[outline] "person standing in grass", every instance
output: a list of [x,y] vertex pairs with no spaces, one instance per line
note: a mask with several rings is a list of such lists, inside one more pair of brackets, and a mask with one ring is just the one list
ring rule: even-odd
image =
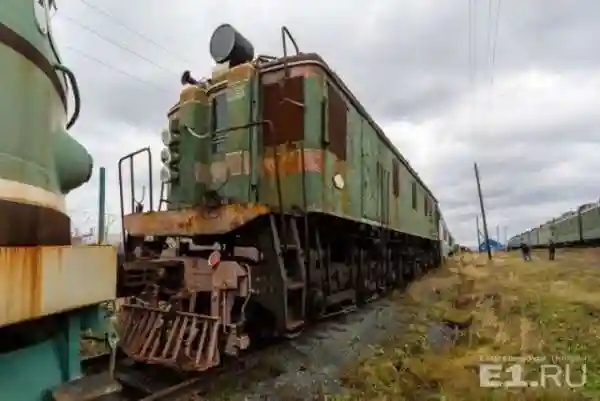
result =
[[531,261],[531,251],[529,245],[524,242],[522,242],[520,246],[522,254],[523,260],[526,261]]
[[549,251],[549,260],[551,261],[555,260],[555,245],[551,238],[549,241],[548,249]]

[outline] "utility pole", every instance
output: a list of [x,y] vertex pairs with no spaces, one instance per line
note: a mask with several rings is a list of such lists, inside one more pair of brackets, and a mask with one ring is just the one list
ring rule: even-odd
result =
[[496,227],[496,239],[498,243],[501,243],[500,232],[500,228],[498,224]]
[[106,229],[105,231],[106,223],[106,170],[104,167],[100,167],[99,174],[99,187],[98,210],[98,229],[97,240],[98,244],[104,244],[106,237]]
[[478,168],[477,163],[474,163],[474,169],[477,186],[478,193],[481,212],[483,225],[485,243],[487,248],[488,258],[491,262],[492,256],[489,240],[485,211],[483,199],[480,182],[479,172]]
[[480,233],[479,226],[479,217],[477,214],[476,219],[476,227],[477,241],[478,245],[477,252],[479,253],[481,249]]

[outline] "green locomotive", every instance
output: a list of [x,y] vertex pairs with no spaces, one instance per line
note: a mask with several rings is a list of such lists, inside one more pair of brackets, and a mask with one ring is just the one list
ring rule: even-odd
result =
[[[347,311],[394,286],[405,284],[420,273],[441,264],[440,213],[435,197],[335,72],[316,53],[301,53],[287,29],[282,27],[283,57],[255,56],[253,46],[229,24],[218,26],[211,39],[210,52],[217,65],[210,78],[195,81],[189,72],[183,73],[180,100],[168,113],[169,125],[163,132],[161,198],[157,210],[144,210],[132,200],[129,214],[122,210],[126,261],[120,272],[120,294],[133,296],[121,313],[122,349],[137,360],[200,371],[219,364],[221,352],[233,354],[248,346],[249,339],[270,334],[294,336],[312,319]],[[140,155],[152,156],[147,148],[122,158],[120,166]],[[288,56],[288,38],[296,52]],[[125,202],[121,184],[122,209]],[[205,249],[216,243],[218,248]]]
[[[92,159],[87,150],[66,132],[76,121],[79,110],[79,98],[75,76],[62,63],[53,41],[49,18],[50,9],[55,3],[50,0],[0,0],[0,68],[2,72],[2,86],[0,95],[0,400],[5,401],[38,401],[70,396],[73,385],[82,390],[85,381],[78,381],[82,374],[80,342],[82,332],[87,329],[104,330],[105,317],[100,302],[114,299],[117,275],[115,250],[111,247],[97,246],[71,246],[70,220],[65,209],[65,194],[90,180],[92,172]],[[119,388],[118,384],[109,379],[94,382],[98,387],[86,389],[103,392]],[[67,100],[70,91],[75,97],[75,111],[67,118]],[[84,288],[81,283],[95,283]]]

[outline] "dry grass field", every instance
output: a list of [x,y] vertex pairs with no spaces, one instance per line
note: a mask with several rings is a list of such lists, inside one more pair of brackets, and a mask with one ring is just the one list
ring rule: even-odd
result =
[[[487,262],[487,255],[466,254],[450,260],[443,269],[427,276],[411,286],[405,294],[396,294],[398,307],[419,310],[412,323],[397,333],[391,333],[385,342],[372,347],[372,352],[347,366],[342,380],[347,395],[324,397],[331,400],[414,401],[442,400],[446,401],[523,400],[600,400],[600,329],[598,323],[600,312],[600,249],[585,250],[558,250],[556,261],[548,261],[546,252],[535,252],[531,262],[523,262],[517,253],[497,254],[492,262]],[[571,378],[574,385],[581,381],[584,358],[587,371],[585,386],[570,389],[564,383],[564,375],[560,377],[562,386],[556,386],[551,379],[543,386],[520,388],[482,388],[479,379],[479,362],[507,356],[516,356],[545,358],[545,362],[531,360],[524,364],[525,380],[540,380],[540,364],[555,361],[564,368],[569,363],[572,369]],[[444,321],[468,328],[448,330]],[[500,377],[507,380],[512,376],[507,372]],[[441,336],[441,332],[454,335]]]

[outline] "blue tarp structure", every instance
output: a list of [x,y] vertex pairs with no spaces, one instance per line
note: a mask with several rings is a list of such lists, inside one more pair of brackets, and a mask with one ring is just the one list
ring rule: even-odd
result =
[[[490,249],[493,251],[500,251],[505,249],[505,245],[502,244],[490,238],[489,241]],[[479,248],[479,252],[487,252],[487,247],[485,241],[482,241],[482,242]]]

